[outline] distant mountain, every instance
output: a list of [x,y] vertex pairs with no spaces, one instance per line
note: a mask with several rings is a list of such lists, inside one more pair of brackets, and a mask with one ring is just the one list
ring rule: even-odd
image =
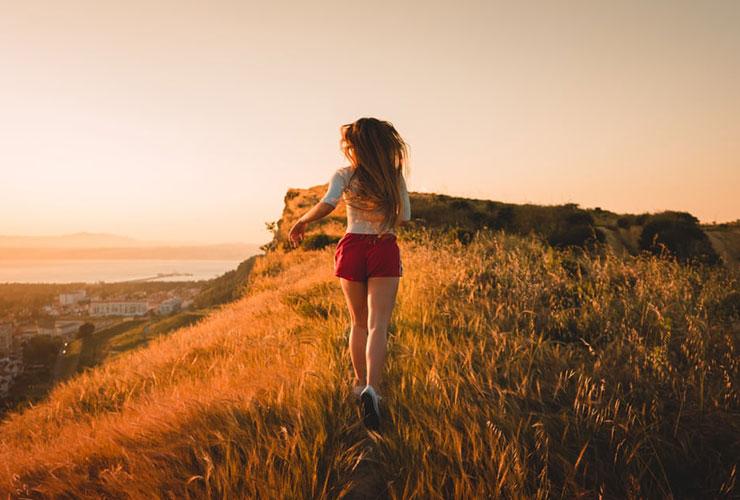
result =
[[259,252],[259,245],[246,243],[226,243],[202,245],[139,240],[125,236],[103,233],[80,232],[71,234],[42,236],[0,235],[0,259],[37,259],[41,260],[60,259],[150,259],[243,260]]
[[258,244],[236,244],[225,244],[177,246],[119,247],[78,248],[74,247],[64,248],[42,247],[0,247],[0,259],[13,260],[29,259],[40,260],[75,259],[83,260],[94,259],[151,259],[174,260],[243,260],[260,252]]
[[0,248],[88,248],[111,247],[142,247],[158,245],[163,245],[163,242],[153,242],[138,240],[130,237],[104,233],[98,233],[80,232],[78,233],[60,235],[38,236],[10,235],[0,235]]

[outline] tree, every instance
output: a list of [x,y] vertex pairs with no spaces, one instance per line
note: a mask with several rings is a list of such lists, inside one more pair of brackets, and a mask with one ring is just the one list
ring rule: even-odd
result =
[[87,322],[83,324],[78,328],[77,338],[84,338],[89,337],[94,333],[95,329],[94,324]]
[[53,337],[49,335],[37,335],[30,338],[23,347],[23,361],[25,365],[41,365],[50,366],[53,362],[63,342],[59,337]]

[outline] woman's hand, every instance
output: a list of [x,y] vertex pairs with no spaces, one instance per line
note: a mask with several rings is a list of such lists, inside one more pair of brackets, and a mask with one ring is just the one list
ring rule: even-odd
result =
[[334,210],[335,206],[324,202],[319,202],[302,216],[299,219],[290,230],[288,235],[290,243],[295,247],[302,241],[306,228],[309,223],[323,218]]
[[308,223],[299,219],[292,227],[289,232],[289,239],[294,248],[298,246],[302,240]]

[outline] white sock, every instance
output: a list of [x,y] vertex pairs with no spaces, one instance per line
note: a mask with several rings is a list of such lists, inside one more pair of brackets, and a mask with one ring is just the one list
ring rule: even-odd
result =
[[382,399],[382,395],[381,397],[374,388],[374,387],[368,384],[366,387],[367,388],[369,387],[372,391],[377,396],[378,400]]

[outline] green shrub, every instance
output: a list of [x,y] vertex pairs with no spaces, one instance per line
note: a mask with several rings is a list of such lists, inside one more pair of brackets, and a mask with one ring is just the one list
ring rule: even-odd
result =
[[492,200],[486,200],[485,202],[485,206],[486,210],[490,211],[494,211],[495,210],[499,207],[503,205],[501,202],[497,202]]
[[714,306],[709,310],[718,317],[724,317],[737,322],[740,318],[740,291],[735,290],[731,291]]
[[85,323],[79,326],[76,338],[86,338],[91,336],[95,331],[95,325],[86,321]]
[[453,200],[450,204],[450,207],[457,210],[471,210],[472,207],[468,201],[459,199],[455,199],[457,200]]
[[720,259],[710,242],[707,236],[700,228],[698,219],[689,213],[683,212],[665,211],[651,216],[647,219],[640,236],[639,244],[641,249],[656,254],[663,254],[663,248],[682,262],[696,261],[710,264],[718,264]]
[[286,203],[287,201],[292,199],[299,195],[300,191],[296,189],[289,189],[286,194],[285,199]]
[[58,353],[61,348],[63,341],[60,337],[47,334],[39,334],[28,339],[22,348],[22,358],[25,365],[44,365],[49,368],[54,362]]
[[565,223],[570,226],[583,225],[594,225],[594,220],[592,216],[587,212],[579,211],[568,213],[564,216]]
[[473,240],[475,232],[467,229],[459,228],[455,230],[455,236],[456,240],[465,245],[469,244]]
[[480,228],[487,223],[488,219],[488,215],[482,212],[477,211],[473,211],[470,216],[471,221],[476,228]]
[[598,243],[604,243],[606,240],[605,234],[600,229],[588,224],[577,224],[575,225],[567,226],[557,230],[548,237],[548,241],[552,246],[559,247],[565,247],[572,246],[584,248],[591,247]]
[[340,238],[327,235],[323,233],[319,233],[317,234],[313,234],[305,238],[302,242],[302,248],[309,250],[317,250],[322,249],[329,245],[334,244],[338,242]]
[[283,270],[283,264],[279,261],[275,261],[270,263],[265,267],[261,273],[262,276],[267,276],[271,277],[278,276]]
[[511,206],[505,206],[500,208],[490,220],[490,227],[494,229],[512,230],[514,226],[514,218],[515,220],[514,208]]
[[[558,247],[571,247],[590,248],[594,247],[596,243],[604,243],[606,238],[603,232],[595,227],[593,216],[589,213],[583,210],[577,208],[577,204],[570,203],[558,208],[554,220],[550,224],[551,228],[547,237],[547,241],[553,246]],[[547,231],[543,224],[539,231]]]

